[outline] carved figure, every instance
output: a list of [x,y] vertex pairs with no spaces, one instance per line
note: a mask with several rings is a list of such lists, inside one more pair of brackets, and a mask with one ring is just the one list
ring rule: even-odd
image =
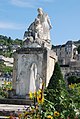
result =
[[32,40],[31,42],[38,41],[41,45],[42,41],[45,41],[50,42],[50,29],[52,28],[49,17],[48,16],[46,13],[44,13],[42,8],[38,8],[38,13],[37,17],[31,25],[29,26],[28,31],[29,32],[25,32],[24,37],[24,38],[28,38],[30,40],[31,37],[35,40]]
[[30,71],[30,90],[29,88],[30,92],[35,92],[36,91],[36,87],[35,83],[37,76],[37,67],[35,63],[34,62],[31,66]]
[[42,8],[38,8],[38,14],[37,18],[39,19],[41,24],[43,28],[43,33],[44,37],[43,38],[44,40],[48,40],[49,42],[50,38],[50,29],[52,28],[48,15],[45,13],[44,13]]
[[35,21],[35,39],[36,39],[38,38],[43,39],[43,28],[40,22],[40,19],[36,18]]
[[28,29],[28,33],[32,34],[29,36],[28,34],[29,38],[31,36],[33,36],[34,39],[41,38],[39,39],[43,39],[43,28],[40,22],[40,19],[36,18],[34,22],[30,25]]

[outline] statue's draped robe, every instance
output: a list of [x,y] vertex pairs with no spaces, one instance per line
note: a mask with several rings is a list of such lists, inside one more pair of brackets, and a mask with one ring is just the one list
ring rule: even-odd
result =
[[41,14],[37,16],[40,20],[41,24],[43,28],[43,40],[49,40],[50,42],[50,25],[49,21],[50,23],[48,15],[44,13],[42,14]]
[[35,82],[37,78],[37,67],[35,63],[34,62],[31,66],[30,71],[30,90],[28,91],[33,92],[37,91],[36,90],[36,86]]

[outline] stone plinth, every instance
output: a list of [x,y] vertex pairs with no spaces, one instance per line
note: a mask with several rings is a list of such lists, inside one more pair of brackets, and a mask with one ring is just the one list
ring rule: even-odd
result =
[[16,51],[14,55],[14,60],[15,58],[14,62],[13,79],[13,87],[16,91],[16,94],[20,96],[20,95],[26,97],[27,93],[28,95],[31,90],[33,92],[39,89],[40,87],[41,89],[42,81],[44,81],[47,87],[48,84],[50,79],[50,78],[52,75],[54,69],[54,65],[56,61],[56,57],[57,58],[55,54],[52,50],[49,50],[45,48],[39,47],[40,48],[36,47],[38,48],[23,48],[19,50]]

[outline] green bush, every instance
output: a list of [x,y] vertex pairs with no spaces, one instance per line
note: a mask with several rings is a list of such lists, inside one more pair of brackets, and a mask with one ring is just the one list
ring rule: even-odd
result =
[[64,114],[65,119],[68,115],[72,118],[73,118],[75,114],[74,109],[75,108],[73,102],[73,100],[71,99],[67,90],[65,80],[63,78],[60,67],[58,63],[56,63],[55,66],[53,74],[51,78],[48,86],[45,92],[46,92],[46,94],[45,98],[54,104],[54,108],[60,113],[61,113],[63,117]]
[[67,78],[68,84],[68,85],[72,83],[72,84],[79,83],[80,83],[80,78],[79,78],[76,76],[71,76]]

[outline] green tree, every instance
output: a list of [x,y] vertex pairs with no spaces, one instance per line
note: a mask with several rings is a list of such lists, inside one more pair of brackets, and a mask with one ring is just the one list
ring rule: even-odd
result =
[[0,62],[0,72],[6,73],[7,72],[12,72],[13,71],[13,67],[7,66],[3,63],[5,62]]
[[77,83],[69,85],[69,92],[70,96],[72,99],[74,103],[76,110],[76,111],[79,115],[79,119],[80,119],[80,83],[76,84]]
[[80,77],[75,76],[71,76],[67,78],[68,84],[68,85],[72,84],[76,84],[75,83],[77,84],[80,83]]
[[8,45],[9,44],[12,44],[13,41],[10,36],[7,40]]
[[64,84],[62,85],[66,84],[64,82],[63,75],[62,75],[60,67],[58,63],[56,62],[54,69],[53,74],[48,85],[48,89],[53,89],[54,88],[55,90],[56,86],[59,90],[60,89],[60,85]]
[[78,76],[71,76],[67,78],[68,84],[72,84],[71,83],[73,84],[76,83],[78,78],[76,77]]
[[78,78],[77,79],[76,83],[80,83],[80,77]]
[[63,80],[63,75],[62,75],[60,67],[58,63],[56,63],[55,66],[52,77],[51,78],[48,86],[47,89],[45,98],[51,102],[55,104],[54,105],[55,109],[59,112],[63,112],[65,114],[63,115],[68,115],[69,112],[70,114],[70,116],[73,117],[74,115],[74,109],[72,107],[72,101],[70,97],[69,98],[69,94],[66,88],[66,84],[64,78]]
[[23,41],[17,38],[17,39],[14,40],[14,44],[22,46],[23,42]]
[[12,50],[10,44],[8,47],[8,51],[11,52]]

